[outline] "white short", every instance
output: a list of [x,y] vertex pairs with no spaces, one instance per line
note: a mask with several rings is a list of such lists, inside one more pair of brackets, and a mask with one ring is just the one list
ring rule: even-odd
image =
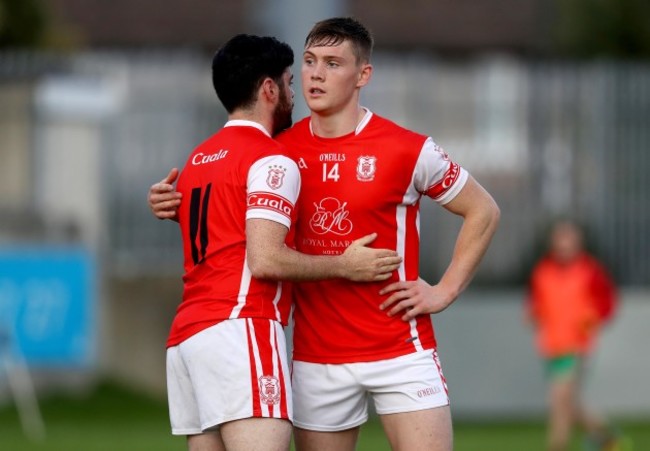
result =
[[292,382],[294,393],[294,425],[304,429],[324,432],[346,430],[363,424],[368,419],[368,398],[372,397],[378,415],[416,411],[449,405],[448,391],[436,350],[426,350],[391,359],[372,362],[341,364],[321,364],[296,361],[292,362]]
[[167,377],[168,397],[172,434],[177,435],[190,435],[197,434],[229,421],[254,417],[292,419],[292,395],[288,367],[285,337],[281,324],[273,320],[245,318],[226,320],[198,333],[176,346],[167,349]]

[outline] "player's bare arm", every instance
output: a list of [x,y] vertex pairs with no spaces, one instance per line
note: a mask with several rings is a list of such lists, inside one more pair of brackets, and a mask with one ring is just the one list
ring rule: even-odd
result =
[[247,262],[253,276],[262,279],[287,280],[299,281],[344,278],[358,282],[387,280],[400,265],[402,258],[394,251],[386,249],[374,249],[368,246],[376,239],[376,234],[370,234],[353,242],[342,255],[334,256],[323,256],[302,254],[286,246],[285,240],[288,229],[282,224],[264,219],[248,219],[246,223],[247,249]]
[[153,214],[160,219],[171,219],[178,222],[177,211],[181,201],[182,194],[176,191],[173,184],[177,180],[179,173],[178,168],[172,168],[167,176],[159,182],[152,185],[149,190],[148,197],[148,204]]
[[390,284],[381,290],[380,295],[390,295],[380,306],[390,317],[403,312],[402,320],[407,321],[420,314],[429,314],[441,312],[453,303],[470,282],[496,230],[499,221],[500,211],[495,201],[485,189],[470,176],[460,193],[450,202],[444,206],[447,210],[464,218],[463,223],[457,238],[451,262],[437,285],[431,285],[421,279],[414,281],[402,281]]

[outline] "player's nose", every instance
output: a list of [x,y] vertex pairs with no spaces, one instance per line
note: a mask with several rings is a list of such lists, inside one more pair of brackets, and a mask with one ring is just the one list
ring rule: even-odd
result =
[[311,74],[311,79],[316,80],[323,80],[324,78],[324,69],[322,64],[318,63],[313,66],[313,68]]

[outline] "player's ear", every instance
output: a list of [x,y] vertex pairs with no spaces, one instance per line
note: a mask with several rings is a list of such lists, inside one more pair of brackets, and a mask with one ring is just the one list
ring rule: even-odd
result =
[[267,101],[272,102],[279,96],[279,92],[280,88],[274,80],[267,76],[263,81],[260,87],[260,94],[263,94]]
[[358,77],[357,87],[360,88],[368,84],[371,78],[373,69],[372,64],[366,63],[361,65],[360,71]]

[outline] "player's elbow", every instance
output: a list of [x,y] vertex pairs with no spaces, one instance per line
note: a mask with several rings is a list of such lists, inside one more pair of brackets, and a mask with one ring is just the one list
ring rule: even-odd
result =
[[495,229],[498,225],[500,221],[501,215],[501,211],[497,203],[493,200],[492,201],[492,205],[490,209],[490,221]]
[[257,279],[278,280],[280,275],[278,269],[279,265],[271,258],[267,256],[249,256],[247,263],[252,276]]
[[490,197],[488,202],[485,202],[481,211],[482,222],[484,226],[483,228],[488,234],[493,234],[496,230],[500,221],[501,213],[500,209],[497,203]]

